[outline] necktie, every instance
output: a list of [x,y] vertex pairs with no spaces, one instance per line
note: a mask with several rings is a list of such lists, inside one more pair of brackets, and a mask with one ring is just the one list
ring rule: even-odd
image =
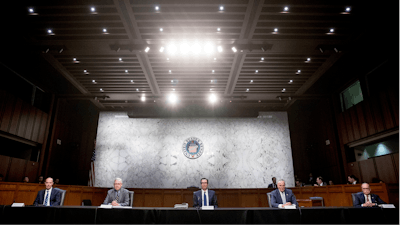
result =
[[206,192],[204,192],[203,202],[203,206],[207,206]]
[[116,197],[115,201],[118,202],[119,197],[119,193],[117,191],[116,196]]
[[366,197],[366,202],[370,202],[369,199],[369,195],[365,195]]
[[285,192],[281,192],[282,204],[286,204],[286,201]]
[[49,193],[47,189],[46,191],[46,195],[44,205],[47,206],[48,202],[48,201],[49,195],[48,197]]

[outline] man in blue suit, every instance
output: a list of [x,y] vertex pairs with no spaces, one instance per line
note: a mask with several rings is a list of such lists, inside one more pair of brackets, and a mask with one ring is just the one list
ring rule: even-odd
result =
[[363,192],[359,192],[355,195],[355,199],[354,206],[357,207],[373,207],[377,206],[381,204],[387,204],[382,200],[381,200],[379,196],[374,194],[370,193],[371,191],[370,187],[368,183],[364,183],[361,185],[362,191]]
[[298,204],[295,197],[290,189],[286,189],[285,186],[285,182],[282,178],[280,181],[279,179],[277,186],[278,188],[271,192],[271,207],[279,208],[283,208],[286,206],[290,205],[294,205],[298,206]]
[[38,205],[49,206],[59,206],[61,202],[61,192],[57,189],[52,188],[52,187],[54,183],[52,178],[50,177],[46,179],[45,183],[46,189],[40,190],[38,193],[33,205],[38,206]]
[[215,191],[209,190],[208,189],[208,179],[204,178],[202,178],[201,181],[201,187],[202,189],[193,193],[193,207],[211,206],[218,207],[217,198],[215,194]]

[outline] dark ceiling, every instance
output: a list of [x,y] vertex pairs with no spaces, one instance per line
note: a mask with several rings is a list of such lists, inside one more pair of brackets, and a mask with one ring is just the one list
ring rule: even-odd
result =
[[[73,97],[87,97],[101,110],[127,110],[164,108],[169,104],[168,97],[172,92],[177,96],[178,104],[206,105],[211,94],[217,97],[216,105],[225,105],[227,109],[238,107],[247,108],[263,108],[267,110],[286,110],[295,100],[307,97],[307,91],[343,58],[349,61],[355,56],[363,57],[359,49],[378,48],[380,43],[386,46],[385,35],[371,34],[380,29],[393,28],[398,42],[398,5],[376,6],[377,2],[353,1],[322,1],[214,0],[193,1],[189,0],[130,0],[100,1],[31,1],[25,4],[19,2],[9,10],[8,25],[14,31],[7,36],[11,39],[5,44],[11,46],[17,42],[18,46],[32,53],[58,74],[53,76],[62,76],[63,80],[77,89],[62,96]],[[210,43],[212,53],[204,53],[204,48],[197,54],[191,52],[197,42],[202,49],[206,43]],[[169,52],[172,43],[178,48],[174,55]],[[395,53],[398,58],[398,43],[394,43]],[[190,48],[187,54],[180,52],[187,50],[184,43]],[[223,52],[217,52],[217,46],[222,46]],[[360,46],[361,44],[371,43],[371,46]],[[142,96],[146,98],[145,102],[140,101]],[[232,51],[233,46],[238,52]],[[159,51],[164,46],[164,52]],[[335,68],[339,71],[345,68]],[[352,57],[343,57],[348,54]]]

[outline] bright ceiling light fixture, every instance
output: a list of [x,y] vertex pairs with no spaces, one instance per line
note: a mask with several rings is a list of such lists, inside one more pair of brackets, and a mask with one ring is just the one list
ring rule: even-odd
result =
[[172,93],[168,96],[168,98],[169,102],[174,103],[178,102],[176,101],[178,100],[176,95]]
[[145,51],[146,53],[151,49],[149,47],[146,47]]
[[211,94],[209,97],[209,101],[212,103],[215,103],[217,100],[217,96],[215,94]]
[[232,47],[232,51],[236,53],[237,51],[238,50],[234,47]]
[[218,52],[222,52],[223,50],[222,46],[218,46],[217,49]]
[[161,47],[159,51],[162,52],[164,51],[164,47]]
[[221,11],[225,10],[224,9],[224,6],[220,6],[219,9]]
[[192,47],[191,49],[192,53],[196,55],[201,53],[202,48],[201,48],[200,44],[196,41]]
[[141,101],[144,102],[145,102],[146,98],[145,95],[142,95],[141,97]]
[[177,51],[177,47],[172,43],[168,45],[166,49],[167,51],[167,53],[172,55],[176,53]]
[[206,54],[210,54],[214,52],[214,47],[212,43],[208,42],[204,45],[204,51]]
[[180,53],[184,55],[186,55],[190,50],[190,46],[185,42],[183,42],[180,46]]

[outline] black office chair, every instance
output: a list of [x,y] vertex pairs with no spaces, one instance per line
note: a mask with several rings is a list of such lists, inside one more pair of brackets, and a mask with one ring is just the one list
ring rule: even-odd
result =
[[130,198],[129,203],[131,205],[128,205],[132,207],[133,206],[134,192],[135,191],[128,191],[129,195],[129,200]]
[[55,188],[53,189],[57,190],[61,192],[61,199],[60,206],[63,206],[64,204],[64,203],[66,192],[67,191],[59,188]]
[[355,200],[356,202],[355,198],[356,200],[356,194],[358,193],[351,193],[353,205],[354,207],[356,205]]
[[86,199],[82,200],[82,206],[92,206],[91,200],[89,199]]

